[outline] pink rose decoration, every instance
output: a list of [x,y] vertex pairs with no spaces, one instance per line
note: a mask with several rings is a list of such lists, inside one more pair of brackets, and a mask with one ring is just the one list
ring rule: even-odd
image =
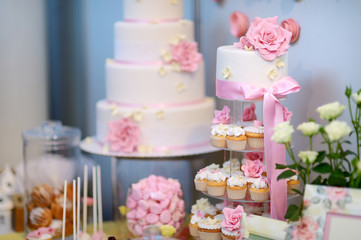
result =
[[263,162],[263,153],[261,152],[248,152],[246,153],[245,154],[245,158],[248,160],[261,160],[259,161]]
[[140,130],[138,126],[134,121],[129,118],[121,118],[123,119],[109,121],[108,125],[109,129],[106,137],[106,141],[110,142],[110,147],[112,151],[121,152],[127,152],[127,153],[135,151],[140,142]]
[[282,55],[287,52],[292,34],[292,33],[278,25],[278,16],[264,19],[257,17],[252,21],[249,29],[246,35],[247,40],[254,46],[254,48],[258,50],[262,57],[266,60],[273,60],[277,57]]
[[290,111],[285,107],[283,105],[283,115],[284,121],[290,121],[292,116],[293,115],[291,111]]
[[257,120],[257,117],[255,113],[256,107],[254,103],[250,103],[252,104],[248,107],[244,109],[243,116],[243,121],[250,121]]
[[310,240],[317,239],[317,234],[316,232],[319,226],[318,225],[318,224],[313,218],[306,216],[307,217],[303,217],[301,223],[294,228],[291,233],[292,237],[292,239],[299,240]]
[[228,106],[224,106],[222,110],[221,111],[217,110],[215,110],[214,115],[215,113],[215,117],[212,122],[212,123],[217,124],[221,124],[219,123],[225,124],[229,124],[231,121],[231,117],[229,116],[230,110]]
[[250,47],[254,48],[252,44],[249,43],[246,37],[243,36],[241,37],[239,42],[234,43],[234,46],[240,49],[244,49],[246,45],[247,48],[252,48]]
[[295,43],[298,40],[300,31],[300,27],[298,23],[294,20],[291,18],[286,20],[285,20],[281,22],[280,26],[285,29],[292,33],[292,36],[290,41],[291,43]]
[[249,26],[249,22],[248,17],[244,14],[238,11],[234,11],[230,16],[229,20],[230,22],[230,31],[232,35],[238,38],[239,38],[244,35],[247,31]]
[[261,177],[263,172],[264,172],[265,168],[263,164],[260,160],[256,160],[252,161],[253,160],[247,160],[245,165],[241,165],[243,166],[241,167],[242,171],[244,171],[245,176],[248,177],[257,178]]
[[242,216],[244,212],[243,207],[240,205],[238,205],[235,209],[229,208],[224,208],[223,211],[225,218],[222,223],[222,228],[223,226],[226,230],[231,232],[236,230],[240,230],[241,228],[241,224]]
[[55,232],[55,230],[53,228],[49,227],[42,227],[38,228],[36,231],[30,232],[27,236],[27,238],[40,238],[44,235],[49,235],[53,236]]
[[193,72],[195,72],[198,68],[199,64],[203,61],[203,57],[202,56],[198,51],[198,46],[196,42],[191,42],[181,41],[180,43],[171,47],[172,61],[178,62],[182,71]]

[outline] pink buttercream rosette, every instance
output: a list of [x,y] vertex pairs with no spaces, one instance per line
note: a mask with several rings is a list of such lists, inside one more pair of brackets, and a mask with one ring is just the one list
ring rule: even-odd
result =
[[147,178],[140,180],[138,183],[132,184],[126,203],[127,207],[131,210],[127,214],[127,222],[129,230],[136,236],[142,236],[144,231],[148,226],[153,225],[159,226],[166,225],[171,225],[178,231],[184,220],[185,214],[185,205],[182,199],[183,194],[180,183],[176,180],[171,178],[167,179],[161,176],[152,175]]

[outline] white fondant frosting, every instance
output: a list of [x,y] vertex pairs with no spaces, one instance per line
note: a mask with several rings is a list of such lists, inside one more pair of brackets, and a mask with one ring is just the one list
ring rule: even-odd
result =
[[[157,66],[122,64],[111,60],[106,62],[106,96],[107,100],[124,103],[139,105],[166,104],[176,104],[185,103],[185,104],[199,101],[205,98],[204,65],[200,64],[199,69],[193,73],[172,71],[169,65],[164,66],[165,70],[168,73],[163,77],[158,74],[157,71],[160,66]],[[186,87],[185,91],[179,93],[176,86],[178,83],[183,83]]]
[[168,19],[183,18],[183,0],[123,0],[123,5],[124,13],[123,11],[124,19],[137,20],[145,20]]
[[[217,51],[216,78],[220,80],[229,81],[235,81],[245,83],[253,86],[262,87],[267,89],[270,88],[273,83],[279,80],[288,75],[288,52],[272,61],[268,61],[262,58],[257,51],[248,51],[237,48],[233,46],[220,46]],[[232,72],[232,75],[226,80],[222,71],[227,68]],[[277,71],[277,75],[275,76],[274,80],[270,79],[268,75],[271,70]],[[281,57],[285,65],[279,69],[276,64],[276,63]]]
[[[121,119],[126,115],[136,110],[142,111],[142,120],[137,123],[141,133],[141,144],[149,145],[153,147],[153,151],[157,151],[157,148],[185,147],[205,143],[209,141],[209,128],[213,117],[214,103],[214,99],[210,98],[206,98],[202,103],[187,106],[162,109],[165,115],[164,119],[158,119],[156,113],[160,110],[151,108],[145,109],[136,109],[125,107],[115,106],[104,100],[99,101],[96,108],[97,110],[97,140],[101,142],[106,142],[105,139],[108,132],[108,122],[111,120]],[[117,115],[112,114],[115,108]]]
[[186,41],[194,41],[194,27],[193,22],[186,20],[174,22],[157,24],[143,23],[115,22],[115,38],[114,43],[115,49],[115,59],[120,60],[134,62],[138,63],[159,61],[161,58],[162,51],[170,48],[172,39],[180,37]]

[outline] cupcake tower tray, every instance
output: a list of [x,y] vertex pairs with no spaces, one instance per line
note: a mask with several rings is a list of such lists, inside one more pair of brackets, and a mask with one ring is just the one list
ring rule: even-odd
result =
[[[233,202],[250,203],[269,203],[270,201],[271,200],[261,201],[256,201],[246,197],[245,199],[232,199],[228,198],[227,194],[225,192],[224,196],[213,196],[209,194],[206,192],[202,192],[205,196],[221,200],[229,201]],[[299,194],[287,194],[287,198],[288,200],[293,199],[299,196]]]

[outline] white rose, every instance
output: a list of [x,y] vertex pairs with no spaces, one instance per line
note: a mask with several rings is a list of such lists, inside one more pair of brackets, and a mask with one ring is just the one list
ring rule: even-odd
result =
[[342,139],[345,136],[351,133],[351,129],[346,122],[334,120],[325,127],[325,130],[327,135],[331,141],[334,141]]
[[352,94],[352,97],[356,104],[357,104],[361,103],[361,91],[359,94],[357,93]]
[[360,159],[357,164],[358,173],[359,172],[361,172],[361,159]]
[[345,108],[345,106],[340,104],[339,102],[335,102],[327,104],[326,104],[319,107],[315,110],[320,114],[320,118],[326,120],[331,120],[336,118],[340,116]]
[[301,124],[296,128],[301,131],[306,136],[312,136],[317,134],[318,133],[321,126],[321,125],[314,122],[305,122]]
[[298,155],[302,161],[306,163],[309,162],[311,164],[315,161],[318,155],[318,152],[312,151],[300,151]]
[[292,134],[294,131],[294,129],[292,125],[290,125],[290,122],[286,121],[288,122],[279,123],[274,129],[273,128],[274,132],[271,138],[274,141],[278,143],[283,144],[289,143],[292,139]]

